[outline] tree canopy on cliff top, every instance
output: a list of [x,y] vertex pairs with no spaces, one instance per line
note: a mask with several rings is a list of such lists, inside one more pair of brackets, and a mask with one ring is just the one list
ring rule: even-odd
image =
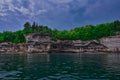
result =
[[29,24],[31,23],[27,22],[24,24],[24,28],[23,30],[19,30],[15,32],[7,31],[2,32],[4,33],[0,33],[0,42],[7,42],[18,43],[22,43],[26,41],[25,38],[24,34],[25,36],[25,34],[38,32],[41,33],[47,33],[52,34],[50,35],[54,38],[52,39],[58,40],[56,39],[67,40],[79,40],[77,39],[84,40],[97,40],[103,37],[105,37],[115,35],[116,32],[119,31],[120,31],[120,21],[118,20],[116,20],[116,21],[108,23],[101,24],[97,25],[93,26],[95,25],[88,25],[80,27],[77,27],[73,29],[69,30],[62,30],[62,31],[55,29],[50,29],[49,27],[41,25],[39,25],[34,22],[32,23],[34,24]]

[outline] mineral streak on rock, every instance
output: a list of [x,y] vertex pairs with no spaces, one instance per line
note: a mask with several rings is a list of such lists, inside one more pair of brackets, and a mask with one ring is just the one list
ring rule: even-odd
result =
[[110,36],[105,38],[101,38],[99,41],[95,40],[88,41],[74,40],[60,40],[54,41],[50,35],[51,34],[45,33],[30,33],[26,35],[25,34],[26,42],[27,43],[21,43],[17,44],[4,42],[5,43],[0,43],[0,52],[9,52],[26,53],[41,53],[46,52],[44,53],[55,52],[71,52],[75,53],[84,52],[120,52],[120,34],[116,34],[116,36]]

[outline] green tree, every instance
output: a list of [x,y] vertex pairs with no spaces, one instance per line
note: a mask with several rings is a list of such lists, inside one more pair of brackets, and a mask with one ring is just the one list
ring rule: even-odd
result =
[[28,22],[27,21],[24,25],[24,29],[32,27],[30,26],[32,25]]

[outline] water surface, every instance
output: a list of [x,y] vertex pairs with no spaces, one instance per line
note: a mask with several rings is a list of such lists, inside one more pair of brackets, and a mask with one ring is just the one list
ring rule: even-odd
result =
[[55,54],[17,54],[0,54],[0,80],[120,80],[120,54],[85,54],[67,53],[59,53]]

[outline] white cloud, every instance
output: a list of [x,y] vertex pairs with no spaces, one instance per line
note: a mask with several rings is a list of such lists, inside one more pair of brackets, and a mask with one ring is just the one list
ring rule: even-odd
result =
[[12,0],[0,0],[0,16],[4,16],[8,15],[7,11],[10,10],[11,11],[15,11],[13,9],[14,7],[12,3]]
[[6,16],[8,14],[4,13],[0,13],[0,16]]
[[[56,13],[61,13],[62,11],[67,12],[69,12],[70,9],[76,7],[74,8],[85,7],[87,5],[88,1],[89,0],[29,0],[25,2],[24,1],[26,0],[0,0],[0,10],[1,16],[4,16],[1,14],[5,13],[6,15],[4,15],[5,16],[10,14],[7,14],[9,11],[11,11],[15,13],[17,12],[15,11],[19,11],[22,15],[27,15],[31,17],[33,17],[37,15],[40,15],[49,11],[56,11]],[[57,4],[55,5],[57,6],[52,5],[51,3]],[[28,2],[28,4],[24,4],[27,2]],[[72,6],[68,4],[73,4]]]
[[50,1],[57,4],[64,4],[72,2],[74,0],[48,0]]
[[45,6],[43,5],[42,4],[43,1],[41,0],[40,1],[36,0],[30,0],[29,9],[29,13],[31,17],[35,17],[34,16],[42,14],[47,12],[47,9],[41,7]]
[[38,15],[42,14],[43,13],[47,12],[48,11],[44,9],[40,9],[36,10],[36,7],[37,1],[31,0],[27,1],[29,2],[29,4],[27,8],[25,6],[27,5],[21,5],[24,3],[23,0],[16,0],[16,2],[15,4],[14,2],[15,0],[0,0],[0,16],[4,16],[9,15],[8,12],[11,11],[15,13],[17,12],[15,11],[19,11],[19,12],[23,14],[21,15],[28,15],[32,17]]

